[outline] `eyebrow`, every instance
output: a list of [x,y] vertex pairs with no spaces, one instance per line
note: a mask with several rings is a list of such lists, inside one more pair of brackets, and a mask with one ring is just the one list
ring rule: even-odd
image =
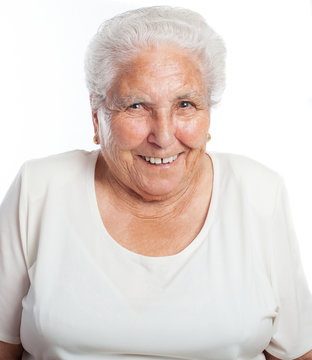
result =
[[175,98],[178,100],[189,99],[197,100],[203,102],[204,100],[204,95],[199,93],[195,91],[193,91],[191,92],[179,95]]
[[138,103],[142,103],[151,104],[153,103],[145,99],[138,97],[134,95],[127,95],[129,96],[124,96],[113,101],[114,105],[119,108],[122,108],[130,104]]

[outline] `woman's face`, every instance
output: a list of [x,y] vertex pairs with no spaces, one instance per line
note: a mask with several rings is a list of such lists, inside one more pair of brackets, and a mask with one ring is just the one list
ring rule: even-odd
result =
[[141,51],[136,60],[124,67],[108,95],[110,105],[111,117],[110,124],[105,123],[103,116],[99,116],[99,129],[102,154],[108,166],[109,171],[118,184],[134,191],[146,200],[157,200],[166,199],[184,190],[196,179],[196,171],[201,165],[205,151],[206,139],[209,126],[209,114],[208,97],[196,57],[180,49],[172,47],[162,47],[155,49]]

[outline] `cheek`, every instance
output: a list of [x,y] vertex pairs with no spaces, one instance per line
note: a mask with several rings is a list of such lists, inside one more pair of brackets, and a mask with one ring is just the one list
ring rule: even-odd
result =
[[177,129],[177,135],[178,139],[186,145],[191,148],[200,148],[206,144],[206,138],[209,127],[209,117],[205,117],[195,118],[189,121],[180,122]]
[[145,140],[148,135],[148,129],[145,121],[128,119],[117,119],[112,121],[111,128],[111,133],[114,143],[122,150],[131,150],[135,148],[141,144]]

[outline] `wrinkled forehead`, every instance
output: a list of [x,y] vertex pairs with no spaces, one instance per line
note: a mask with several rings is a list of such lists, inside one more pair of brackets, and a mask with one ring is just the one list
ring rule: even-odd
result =
[[195,96],[206,96],[206,88],[201,69],[199,59],[193,55],[181,49],[173,48],[164,47],[155,49],[142,50],[134,60],[121,67],[111,89],[111,95],[115,98],[122,98],[131,100],[131,98],[140,97],[150,101],[154,101],[163,97],[170,98],[182,97],[185,94],[198,94]]

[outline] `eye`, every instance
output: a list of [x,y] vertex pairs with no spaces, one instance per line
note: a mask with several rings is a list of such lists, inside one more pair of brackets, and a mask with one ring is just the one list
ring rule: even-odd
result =
[[138,103],[135,103],[131,105],[127,108],[132,109],[141,109],[143,107],[142,104]]
[[188,101],[183,101],[179,103],[179,107],[182,108],[186,108],[195,106],[194,105],[194,104]]

